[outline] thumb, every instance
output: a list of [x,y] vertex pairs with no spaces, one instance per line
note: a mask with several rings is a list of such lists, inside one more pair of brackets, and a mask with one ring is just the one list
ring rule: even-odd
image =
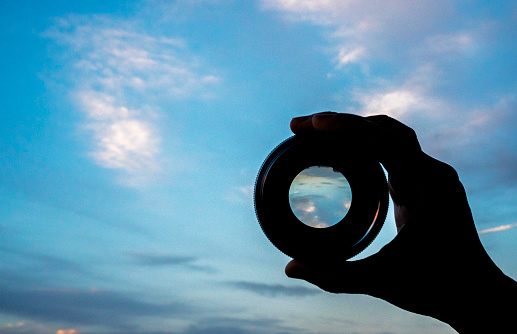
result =
[[341,262],[327,265],[323,267],[305,264],[295,260],[290,261],[285,268],[285,272],[288,277],[297,279],[301,279],[313,284],[326,291],[333,293],[346,293],[369,294],[372,286],[375,275],[372,271],[373,267],[369,262],[367,258],[362,260]]

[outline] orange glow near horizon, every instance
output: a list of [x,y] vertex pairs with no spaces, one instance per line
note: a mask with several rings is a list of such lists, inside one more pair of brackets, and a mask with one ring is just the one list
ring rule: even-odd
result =
[[79,332],[75,329],[67,329],[65,330],[61,329],[57,331],[56,334],[79,334]]

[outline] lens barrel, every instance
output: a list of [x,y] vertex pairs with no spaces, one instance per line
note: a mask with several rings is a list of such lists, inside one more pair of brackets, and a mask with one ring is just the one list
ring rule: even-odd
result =
[[[272,151],[263,163],[256,180],[254,197],[256,214],[261,227],[268,239],[283,253],[302,262],[321,264],[349,259],[363,251],[375,238],[383,225],[388,209],[388,191],[386,179],[381,166],[369,153],[350,145],[343,145],[344,137],[333,134],[312,134],[306,135],[296,135],[285,140]],[[335,225],[325,228],[313,228],[301,222],[292,211],[289,201],[289,189],[293,180],[302,170],[313,166],[327,166],[343,174],[349,183],[352,194],[352,202],[346,215]]]

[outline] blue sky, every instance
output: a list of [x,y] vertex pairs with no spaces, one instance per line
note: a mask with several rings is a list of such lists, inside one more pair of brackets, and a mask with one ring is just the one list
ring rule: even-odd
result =
[[[272,0],[242,1],[154,1],[131,2],[113,1],[3,1],[0,5],[1,66],[0,179],[0,333],[139,333],[229,333],[453,333],[447,326],[431,319],[414,315],[368,297],[325,294],[302,282],[287,279],[283,272],[288,259],[271,245],[261,231],[253,212],[252,191],[256,173],[270,150],[289,135],[290,118],[328,109],[365,115],[383,113],[397,118],[416,129],[424,151],[456,167],[465,185],[482,242],[493,259],[507,274],[517,279],[517,207],[517,6],[511,1],[333,1]],[[375,251],[395,235],[391,216],[377,241],[363,256]]]

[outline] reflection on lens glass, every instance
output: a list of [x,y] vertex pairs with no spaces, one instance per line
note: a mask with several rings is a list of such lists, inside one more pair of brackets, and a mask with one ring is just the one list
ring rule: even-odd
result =
[[349,183],[342,174],[329,167],[319,166],[312,166],[299,173],[293,180],[289,190],[289,200],[292,211],[300,221],[309,226],[317,228],[325,228],[337,224],[347,213],[350,207],[352,195]]

